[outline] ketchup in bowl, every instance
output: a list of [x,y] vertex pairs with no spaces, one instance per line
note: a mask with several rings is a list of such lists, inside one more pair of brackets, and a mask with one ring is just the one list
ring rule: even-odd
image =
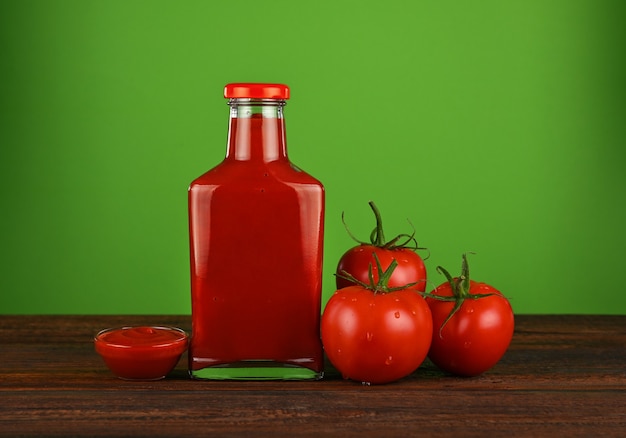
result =
[[187,348],[188,338],[186,333],[181,329],[170,327],[148,326],[137,326],[106,329],[98,333],[94,339],[95,348],[111,371],[120,378],[130,380],[157,380],[163,378],[174,369],[182,354]]

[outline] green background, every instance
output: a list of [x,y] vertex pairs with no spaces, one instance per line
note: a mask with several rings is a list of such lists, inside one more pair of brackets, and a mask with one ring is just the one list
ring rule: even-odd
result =
[[427,264],[432,285],[444,280],[434,269],[438,264],[457,274],[464,251],[477,253],[469,259],[474,279],[490,283],[509,297],[516,313],[626,313],[624,279],[626,204],[626,89],[626,3],[620,0],[374,1],[260,2],[3,0],[0,4],[0,163],[1,213],[0,313],[168,314],[190,312],[186,195],[190,181],[218,163],[224,157],[228,111],[222,92],[225,83],[239,81],[285,82],[291,86],[293,96],[285,110],[291,160],[321,180],[327,188],[324,301],[333,293],[333,270],[340,255],[353,244],[341,224],[342,210],[353,232],[365,239],[375,223],[367,202],[374,199],[383,214],[387,235],[410,231],[407,218],[415,225],[419,243],[431,250]]

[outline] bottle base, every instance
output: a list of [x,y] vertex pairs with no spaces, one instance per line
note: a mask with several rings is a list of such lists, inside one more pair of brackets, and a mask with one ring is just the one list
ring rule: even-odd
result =
[[319,380],[323,378],[323,372],[291,364],[285,364],[272,361],[245,361],[241,362],[212,366],[197,370],[189,370],[189,374],[192,379],[205,380]]

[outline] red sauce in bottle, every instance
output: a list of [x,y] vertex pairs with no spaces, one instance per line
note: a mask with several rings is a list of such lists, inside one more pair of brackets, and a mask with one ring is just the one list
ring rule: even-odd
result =
[[[192,317],[192,331],[189,353],[190,374],[193,378],[218,379],[314,379],[322,377],[323,357],[319,332],[324,204],[324,190],[321,182],[291,164],[287,155],[282,107],[288,94],[287,86],[256,84],[231,84],[226,87],[226,97],[230,97],[231,113],[227,154],[223,162],[191,183],[189,191]],[[262,94],[279,87],[278,98],[268,99]]]

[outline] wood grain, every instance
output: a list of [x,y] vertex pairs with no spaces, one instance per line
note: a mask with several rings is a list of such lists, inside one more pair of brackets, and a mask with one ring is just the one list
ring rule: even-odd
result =
[[94,350],[92,340],[94,334],[101,329],[114,326],[146,324],[172,325],[190,330],[190,316],[3,316],[0,321],[0,436],[256,436],[477,436],[626,436],[626,316],[517,316],[514,339],[504,358],[489,372],[474,378],[458,378],[443,374],[427,361],[413,375],[392,384],[371,387],[343,380],[328,363],[325,380],[314,382],[204,382],[187,379],[185,356],[167,379],[155,382],[127,382],[112,376]]

